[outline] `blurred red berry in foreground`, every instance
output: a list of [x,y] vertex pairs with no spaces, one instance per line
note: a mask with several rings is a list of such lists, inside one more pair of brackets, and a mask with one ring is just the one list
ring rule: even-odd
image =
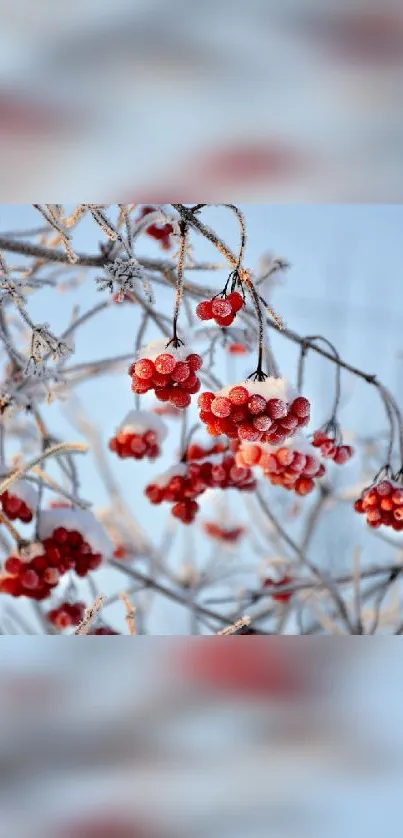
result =
[[179,652],[179,666],[187,683],[198,688],[247,696],[264,696],[290,698],[304,691],[309,679],[295,653],[285,653],[283,643],[271,638],[254,638],[250,641],[228,636],[206,640],[201,643],[183,645]]
[[124,819],[120,814],[114,816],[106,812],[104,817],[98,816],[91,819],[71,823],[56,832],[55,838],[157,838],[156,833],[145,824],[141,824]]

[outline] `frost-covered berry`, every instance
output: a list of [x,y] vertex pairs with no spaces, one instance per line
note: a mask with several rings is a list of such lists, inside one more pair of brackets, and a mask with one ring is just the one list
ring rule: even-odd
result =
[[175,348],[170,351],[159,351],[167,348],[162,341],[149,344],[149,345],[141,350],[142,357],[129,369],[132,379],[132,391],[141,395],[153,389],[158,401],[169,402],[180,410],[188,407],[191,402],[191,395],[196,394],[200,388],[200,383],[197,373],[202,365],[202,357],[196,353],[186,353],[183,347]]
[[[305,404],[305,400],[301,396],[300,409],[301,416],[291,412],[291,407],[296,401],[290,388],[283,379],[270,378],[262,382],[248,380],[232,387],[227,387],[215,394],[208,394],[204,400],[204,393],[199,397],[200,419],[206,426],[209,433],[213,435],[224,432],[231,440],[237,437],[243,441],[259,441],[275,444],[279,444],[294,435],[309,419],[306,414]],[[225,420],[225,424],[219,424]]]

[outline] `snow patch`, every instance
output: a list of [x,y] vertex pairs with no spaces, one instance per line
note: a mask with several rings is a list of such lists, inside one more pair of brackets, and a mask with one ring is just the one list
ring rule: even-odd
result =
[[247,379],[238,383],[232,384],[225,387],[215,394],[217,396],[228,396],[229,392],[235,387],[241,386],[248,390],[251,395],[257,394],[261,395],[267,400],[274,398],[278,398],[286,402],[290,403],[297,397],[297,393],[290,385],[286,379],[282,378],[269,377],[264,381],[254,381]]
[[94,552],[98,552],[105,556],[111,555],[113,551],[113,546],[101,524],[95,517],[91,511],[75,508],[65,509],[53,509],[42,511],[40,516],[38,532],[39,538],[43,540],[51,536],[54,530],[58,527],[64,527],[68,530],[78,530],[91,547]]
[[131,410],[126,416],[117,429],[117,433],[121,432],[130,433],[142,434],[149,430],[154,431],[157,435],[159,441],[163,441],[167,437],[168,430],[165,424],[157,415],[143,411]]

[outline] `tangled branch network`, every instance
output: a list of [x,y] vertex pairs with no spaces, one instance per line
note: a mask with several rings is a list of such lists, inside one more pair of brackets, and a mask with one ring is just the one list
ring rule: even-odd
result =
[[[0,580],[0,625],[2,633],[141,634],[153,632],[154,603],[176,606],[190,634],[402,633],[398,608],[393,603],[393,592],[400,583],[399,534],[403,529],[403,424],[397,401],[376,377],[347,363],[326,336],[301,336],[286,326],[271,304],[275,279],[289,267],[284,259],[265,260],[264,268],[254,272],[245,263],[247,234],[244,216],[234,204],[221,207],[236,220],[240,235],[231,248],[207,223],[209,205],[78,205],[74,207],[35,204],[31,229],[0,235],[0,336],[2,348],[2,374],[0,394],[0,542],[3,556]],[[345,504],[352,531],[363,522],[380,546],[394,546],[397,558],[372,564],[361,555],[352,538],[349,559],[333,567],[314,537],[329,509]],[[362,439],[341,427],[340,408],[342,373],[369,385],[383,406],[387,429],[375,439]],[[107,375],[127,392],[127,416],[116,416],[116,428],[95,427],[75,398],[77,385]],[[49,322],[35,322],[36,296],[42,291],[74,296],[86,282],[98,291],[95,304],[82,312],[74,305],[71,321],[61,332]],[[325,359],[334,380],[334,398],[321,427],[311,427],[311,401],[304,390],[305,370],[314,354]],[[133,312],[126,354],[106,358],[102,317],[112,308]],[[81,496],[82,473],[89,459],[99,475],[107,501],[102,509]],[[98,323],[99,358],[76,364],[73,359],[77,337]],[[281,374],[281,341],[289,341],[300,349],[294,383]],[[80,439],[69,441],[51,427],[54,404],[72,420]],[[94,253],[80,253],[76,246],[84,227],[99,241]],[[340,473],[354,467],[359,479],[345,491],[338,490]],[[116,476],[119,460],[124,460],[129,491],[121,489]],[[211,249],[212,261],[203,263],[195,255],[199,243]],[[143,257],[140,250],[149,241],[159,256]],[[161,615],[158,633],[173,633]],[[240,363],[247,364],[247,376],[236,374]],[[155,465],[160,458],[169,464],[162,469]],[[272,336],[280,347],[274,355]]]

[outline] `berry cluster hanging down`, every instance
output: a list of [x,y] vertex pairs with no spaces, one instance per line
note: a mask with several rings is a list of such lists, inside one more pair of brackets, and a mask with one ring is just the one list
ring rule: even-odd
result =
[[184,347],[167,349],[165,344],[161,341],[149,345],[141,351],[139,360],[132,363],[129,369],[129,374],[132,378],[132,391],[141,395],[153,390],[157,399],[163,402],[169,402],[177,408],[184,409],[190,405],[192,396],[200,390],[200,381],[197,374],[203,363],[201,356],[195,353],[188,353]]
[[41,513],[38,529],[39,540],[7,558],[2,569],[6,572],[0,579],[0,591],[16,597],[24,596],[36,600],[46,599],[57,585],[64,574],[71,570],[79,577],[85,577],[89,572],[99,568],[103,560],[103,556],[112,552],[112,546],[102,528],[90,511],[71,508],[45,510]]
[[[168,250],[172,247],[171,236],[173,232],[173,228],[170,223],[160,224],[153,223],[147,227],[145,231],[147,235],[159,242],[163,250]],[[141,211],[139,219],[141,219],[154,212],[155,212],[156,208],[152,206],[144,206]]]
[[37,504],[38,494],[36,489],[26,481],[21,481],[13,482],[11,490],[3,492],[0,496],[0,501],[3,512],[7,517],[11,521],[19,520],[23,523],[29,523],[32,521],[35,509]]
[[296,436],[281,447],[277,448],[266,444],[254,444],[242,443],[237,445],[236,460],[237,464],[248,466],[259,466],[262,470],[265,477],[272,485],[280,486],[299,495],[309,494],[315,487],[315,478],[321,478],[325,473],[325,467],[315,455],[315,451],[304,437]]
[[191,523],[195,518],[199,508],[196,498],[203,494],[208,488],[221,489],[233,488],[244,491],[255,491],[256,483],[250,469],[237,466],[233,455],[227,454],[223,456],[217,455],[201,462],[194,461],[179,464],[152,481],[145,489],[145,495],[151,503],[158,504],[165,502],[173,503],[171,514],[187,524]]
[[253,442],[267,442],[273,444],[281,444],[310,422],[310,403],[304,396],[295,396],[283,378],[267,378],[264,382],[246,380],[235,386],[226,387],[217,393],[205,392],[199,396],[198,401],[200,419],[205,424],[209,434],[215,436],[224,434],[231,439]]
[[167,434],[167,429],[163,422],[155,415],[142,411],[133,411],[129,412],[109,442],[109,449],[122,459],[132,458],[137,460],[148,459],[153,462],[161,453],[161,445]]
[[333,460],[336,464],[341,465],[347,462],[353,455],[354,451],[351,446],[336,443],[334,436],[330,436],[323,431],[319,430],[313,434],[312,441],[312,445],[317,448],[320,448],[322,457]]
[[244,301],[242,296],[238,291],[234,291],[227,296],[220,296],[200,302],[196,308],[196,314],[199,319],[203,321],[215,320],[216,325],[222,327],[227,327],[231,326],[237,314],[244,306]]
[[384,479],[364,491],[359,499],[355,502],[354,507],[357,512],[365,515],[368,526],[375,529],[379,528],[381,525],[389,527],[398,532],[403,531],[403,489],[401,483],[388,479]]
[[85,609],[85,603],[81,602],[70,602],[66,601],[61,603],[56,607],[48,611],[46,615],[51,624],[60,630],[75,626],[79,624],[83,617]]

